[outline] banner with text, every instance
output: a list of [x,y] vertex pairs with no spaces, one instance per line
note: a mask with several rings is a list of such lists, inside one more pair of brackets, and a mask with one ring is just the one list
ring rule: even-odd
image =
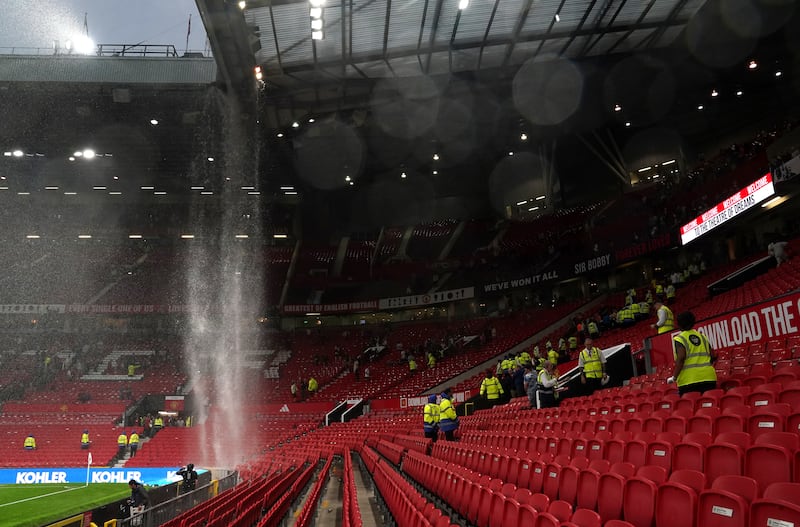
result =
[[[755,343],[762,343],[770,340],[798,334],[800,330],[800,293],[793,293],[740,310],[698,322],[694,328],[707,336],[712,347],[717,350],[736,346],[745,346]],[[655,336],[650,338],[652,360],[654,365],[673,364],[673,355],[672,338],[678,331]]]
[[611,253],[607,253],[605,254],[601,254],[578,262],[573,265],[573,270],[575,275],[579,275],[590,272],[600,270],[604,270],[612,266],[614,261]]
[[711,230],[731,220],[775,194],[773,179],[771,173],[767,173],[756,181],[726,199],[680,228],[681,243],[684,245],[705,234]]
[[[388,399],[370,400],[369,405],[371,411],[381,410],[402,409],[406,408],[423,407],[428,401],[428,396],[420,396],[418,397],[413,397],[394,399]],[[473,392],[469,390],[461,392],[453,392],[452,402],[457,403],[462,403],[472,397]]]
[[631,246],[616,250],[614,254],[617,263],[623,263],[624,261],[640,257],[655,251],[669,247],[673,244],[673,237],[671,233],[667,233],[657,237]]
[[122,304],[116,305],[112,304],[108,305],[91,304],[93,305],[77,304],[66,305],[66,312],[71,313],[96,314],[150,314],[181,313],[188,312],[188,306],[184,305],[128,305]]
[[284,305],[282,309],[285,314],[318,314],[322,315],[327,314],[342,313],[360,311],[375,310],[378,306],[378,302],[374,300],[369,301],[352,302],[332,304],[296,304]]
[[246,405],[241,411],[246,415],[251,415],[263,417],[289,413],[294,414],[325,414],[335,407],[335,403],[329,402],[307,402],[303,403],[270,404]]
[[[134,469],[118,468],[91,468],[89,476],[89,483],[127,483],[132,479],[148,485],[163,485],[183,479],[175,474],[180,467],[161,467],[159,468],[138,468]],[[44,483],[55,484],[86,483],[87,469],[83,468],[36,468],[14,469],[0,469],[0,484],[40,484]],[[201,469],[197,469],[197,473],[203,473],[208,471]]]
[[527,287],[554,280],[562,279],[557,270],[547,270],[540,273],[522,275],[508,280],[483,284],[480,288],[483,293],[488,293],[501,292],[521,287]]
[[430,305],[456,301],[472,298],[474,297],[474,287],[463,288],[436,292],[432,293],[380,299],[378,302],[378,309],[390,309],[405,308],[422,307]]
[[0,314],[13,314],[28,315],[35,314],[58,313],[65,313],[65,307],[63,304],[59,305],[45,304],[0,304]]

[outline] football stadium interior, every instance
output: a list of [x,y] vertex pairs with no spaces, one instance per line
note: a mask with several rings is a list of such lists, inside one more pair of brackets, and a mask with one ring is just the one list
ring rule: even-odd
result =
[[0,5],[0,526],[241,527],[790,527],[800,525],[800,80],[800,4],[792,0],[203,0],[149,1],[50,0]]

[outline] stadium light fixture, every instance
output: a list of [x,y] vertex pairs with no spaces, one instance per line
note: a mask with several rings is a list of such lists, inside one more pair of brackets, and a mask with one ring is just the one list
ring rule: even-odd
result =
[[630,123],[629,121],[625,123],[625,127],[630,127],[631,125],[631,121]]
[[440,158],[438,154],[439,153],[434,153],[432,158],[433,158],[434,161],[438,161]]
[[521,141],[526,141],[528,138],[527,134],[523,133],[521,133],[520,138]]
[[703,106],[702,104],[697,106],[697,109],[701,111],[704,109],[704,104]]
[[157,119],[151,119],[150,122],[151,125],[156,126],[160,123],[159,122]]
[[737,96],[740,97],[743,95],[743,91],[742,90],[738,90],[736,93]]
[[345,178],[346,183],[351,181],[351,176],[347,175]]
[[509,151],[508,154],[508,156],[513,156],[514,154],[514,152],[513,151]]
[[782,71],[779,70],[775,72],[775,77],[781,77],[782,75]]
[[405,171],[403,171],[400,176],[404,179],[407,178],[407,175]]
[[300,125],[299,122],[295,121],[292,123],[292,127],[295,128],[299,128]]
[[556,22],[560,22],[561,18],[559,13],[557,12],[554,17]]
[[323,27],[323,21],[321,18],[311,19],[311,29],[314,31],[322,31]]
[[76,35],[71,41],[67,41],[67,48],[78,54],[85,55],[90,55],[96,53],[96,45],[93,40],[86,35]]
[[71,156],[67,159],[71,162],[74,162],[75,161],[75,157],[73,156]]
[[760,206],[768,210],[778,206],[783,203],[789,199],[789,197],[784,195],[785,196],[776,195],[776,196],[767,201]]
[[620,112],[622,109],[622,107],[618,104],[617,103],[614,107],[614,111],[616,112]]
[[314,123],[315,121],[315,119],[313,118],[309,118],[308,121],[308,123]]
[[3,155],[6,157],[10,157],[12,156],[12,152],[10,151],[5,151]]
[[355,182],[351,181],[350,180],[349,185],[353,186],[355,184],[353,183]]
[[210,162],[214,162],[216,158],[208,156],[210,157],[207,157],[207,161]]
[[81,151],[77,151],[73,153],[73,156],[77,158],[83,156],[83,152]]
[[284,134],[280,132],[275,135],[279,138],[285,137],[284,136]]
[[711,97],[717,97],[719,94],[719,92],[715,89],[714,88],[711,92]]
[[467,8],[469,5],[469,0],[459,0],[459,2],[458,6],[459,10],[463,10]]
[[322,31],[312,31],[311,36],[312,34],[312,40],[322,40],[324,37],[324,35]]
[[96,154],[94,150],[92,149],[85,149],[82,153],[84,158],[86,159],[90,159],[94,158]]
[[25,154],[20,150],[15,150],[11,153],[15,157],[21,157]]
[[320,19],[322,16],[322,8],[320,7],[311,7],[309,11],[309,14],[312,19]]
[[438,170],[433,170],[432,173],[434,175],[438,175]]
[[748,64],[748,69],[753,70],[757,69],[758,67],[758,63],[754,60],[750,60]]

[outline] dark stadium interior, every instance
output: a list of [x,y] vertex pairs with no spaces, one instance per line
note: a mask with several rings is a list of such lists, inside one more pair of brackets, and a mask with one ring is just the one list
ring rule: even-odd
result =
[[[180,0],[171,9],[191,8],[184,45],[145,37],[182,38],[166,4],[141,3],[159,22],[138,28],[127,2],[109,2],[99,17],[96,0],[71,0],[43,8],[44,20],[18,27],[27,10],[14,4],[0,34],[0,526],[93,525],[199,527],[297,525],[432,527],[787,527],[800,524],[800,6],[792,0]],[[141,480],[152,494],[142,510],[134,500],[79,501],[81,487]],[[63,16],[82,29],[79,40],[27,43]],[[116,43],[107,15],[116,9],[132,18],[116,25],[143,32],[138,42]],[[55,509],[43,483],[68,485],[73,507]],[[195,491],[186,478],[189,462],[200,472]],[[691,311],[696,332],[683,326]]]

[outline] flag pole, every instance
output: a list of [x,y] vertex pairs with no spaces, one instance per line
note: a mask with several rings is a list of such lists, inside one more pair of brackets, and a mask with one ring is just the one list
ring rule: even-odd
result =
[[90,469],[92,462],[92,456],[91,452],[88,453],[87,462],[86,482],[85,486],[88,487],[90,474]]
[[190,12],[189,16],[186,39],[184,55],[188,50],[189,38],[191,31],[191,14]]

